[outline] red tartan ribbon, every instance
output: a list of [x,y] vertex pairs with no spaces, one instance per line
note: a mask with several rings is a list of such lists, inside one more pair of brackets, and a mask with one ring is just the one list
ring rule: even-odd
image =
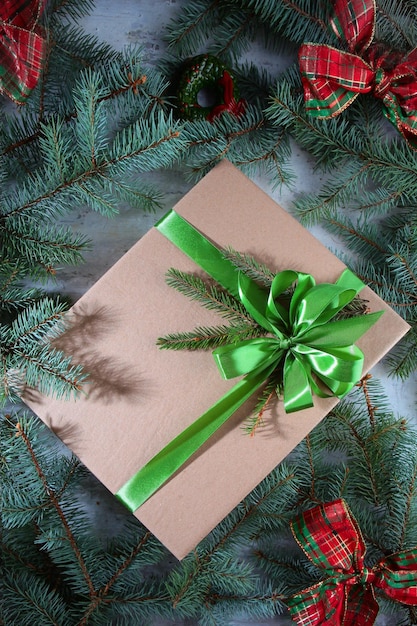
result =
[[347,42],[348,51],[342,51],[328,45],[309,43],[302,45],[299,52],[299,62],[307,111],[310,115],[320,118],[335,117],[351,104],[360,93],[370,93],[382,100],[384,113],[409,143],[417,146],[417,47],[407,54],[387,49],[384,45],[374,42],[376,5],[374,0],[334,0],[334,16],[331,25],[338,38]]
[[395,553],[382,559],[371,569],[364,566],[365,544],[357,523],[343,499],[314,507],[301,515],[290,526],[296,540],[307,556],[315,565],[326,571],[326,579],[292,596],[286,601],[293,619],[300,626],[368,626],[374,624],[379,608],[375,596],[375,591],[383,592],[390,599],[409,605],[417,605],[417,549]]
[[234,84],[231,75],[225,70],[222,76],[217,83],[223,87],[223,103],[215,106],[207,117],[208,121],[212,122],[214,118],[219,116],[222,112],[228,111],[236,117],[240,116],[244,113],[245,107],[245,102],[242,98],[238,102],[234,96]]
[[41,72],[44,54],[44,39],[38,23],[47,0],[1,0],[0,5],[0,93],[4,93],[20,104],[24,103],[32,90],[37,84]]

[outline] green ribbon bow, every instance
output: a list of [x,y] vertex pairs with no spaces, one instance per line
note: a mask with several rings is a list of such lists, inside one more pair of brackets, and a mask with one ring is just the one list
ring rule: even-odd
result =
[[[353,343],[371,327],[380,316],[382,312],[341,320],[329,321],[351,301],[364,285],[350,270],[346,269],[335,284],[324,283],[317,285],[311,275],[291,270],[282,271],[274,277],[269,293],[259,288],[247,275],[239,274],[239,297],[252,318],[272,335],[248,340],[216,349],[213,354],[223,377],[229,379],[255,371],[274,370],[284,358],[283,383],[285,412],[292,412],[313,406],[313,392],[322,397],[334,395],[340,398],[350,391],[361,376],[364,357],[362,351]],[[278,300],[295,281],[297,284],[287,310]],[[328,387],[332,394],[325,393],[316,381],[314,375]]]
[[[266,380],[283,360],[284,405],[286,412],[293,412],[313,406],[313,392],[322,397],[332,395],[341,398],[349,392],[361,377],[364,355],[354,342],[370,328],[383,313],[379,312],[353,318],[331,321],[356,295],[365,285],[347,268],[334,284],[326,283],[317,285],[311,275],[291,270],[282,271],[274,277],[269,292],[237,270],[233,264],[223,256],[222,252],[191,225],[174,211],[170,211],[155,227],[221,285],[240,300],[254,320],[268,332],[268,336],[260,337],[217,348],[212,354],[224,379],[245,376],[200,417],[169,443],[131,478],[115,495],[133,512],[176,472],[192,455]],[[296,282],[288,309],[280,302],[280,298]],[[329,391],[322,389],[323,383]]]

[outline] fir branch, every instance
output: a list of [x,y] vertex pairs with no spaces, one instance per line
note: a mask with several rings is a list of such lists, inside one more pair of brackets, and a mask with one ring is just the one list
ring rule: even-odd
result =
[[37,343],[41,341],[45,342],[46,336],[51,337],[55,337],[62,333],[65,327],[63,316],[66,307],[64,303],[56,302],[50,298],[43,298],[34,305],[25,309],[18,315],[9,328],[3,329],[2,338],[6,346],[5,350],[10,352],[20,344],[30,341]]
[[23,287],[21,283],[25,276],[25,269],[17,262],[12,262],[3,260],[0,269],[0,307],[4,314],[8,311],[15,311],[25,306],[30,306],[39,297],[40,293],[38,289],[30,287]]
[[1,339],[2,361],[1,371],[3,380],[0,397],[4,400],[8,399],[13,400],[22,393],[25,383],[33,387],[38,385],[40,389],[49,392],[55,391],[58,396],[67,396],[72,393],[80,390],[85,377],[81,366],[73,365],[70,357],[65,357],[63,353],[50,347],[50,341],[59,335],[65,330],[66,326],[63,316],[65,305],[48,298],[43,298],[19,312],[9,325],[1,325]]
[[169,47],[175,47],[180,56],[186,56],[193,53],[196,47],[195,43],[197,39],[205,38],[211,33],[213,26],[217,19],[217,13],[219,4],[219,0],[198,0],[189,5],[185,5],[180,15],[167,28],[167,38],[169,43]]
[[385,359],[391,370],[392,375],[397,376],[404,380],[416,372],[416,354],[415,347],[417,344],[417,323],[414,322],[413,326],[405,337],[398,343]]
[[415,508],[415,498],[417,494],[417,463],[411,475],[406,490],[402,489],[406,498],[406,502],[405,509],[402,515],[402,521],[400,529],[398,545],[399,543],[399,549],[403,549],[404,545],[407,549],[409,542],[407,542],[407,536],[409,533],[409,529],[414,521],[415,515],[411,514]]
[[[35,623],[39,626],[60,626],[64,623],[69,623],[70,615],[68,608],[62,598],[58,598],[45,581],[30,573],[26,572],[12,578],[9,572],[6,572],[3,579],[4,603],[4,610],[2,611],[8,624],[17,623],[14,619],[19,620],[20,626],[30,626]],[[14,598],[15,604],[19,601],[21,608],[16,615],[11,607],[11,598]],[[36,622],[34,622],[34,614],[36,617]]]
[[279,0],[277,3],[270,0],[248,0],[247,5],[253,9],[258,16],[260,20],[266,24],[278,34],[284,36],[291,41],[301,43],[307,40],[313,40],[319,42],[325,41],[329,36],[330,7],[323,3],[311,2],[298,2],[290,0]]
[[241,616],[246,620],[254,620],[258,623],[282,613],[286,613],[286,608],[283,603],[284,597],[275,590],[260,584],[260,589],[252,589],[250,593],[240,594],[235,593],[231,594],[219,593],[214,590],[210,589],[205,597],[202,611],[203,615],[201,623],[210,626],[215,626],[221,623],[226,623],[230,615],[235,616]]
[[[67,398],[72,394],[76,394],[82,390],[82,385],[87,377],[81,366],[72,364],[71,357],[65,357],[62,352],[51,349],[47,346],[43,347],[29,344],[23,347],[18,346],[13,350],[11,358],[6,360],[6,371],[10,371],[16,381],[13,392],[20,396],[25,385],[37,389],[42,393]],[[15,399],[11,394],[8,399]]]
[[242,272],[253,280],[267,288],[270,288],[273,279],[275,275],[266,265],[256,261],[253,256],[239,252],[230,247],[229,247],[224,250],[224,258],[230,261],[235,266],[237,270]]
[[129,568],[136,557],[145,547],[151,536],[151,532],[146,532],[141,538],[137,544],[127,557],[122,562],[118,568],[104,586],[90,594],[91,598],[90,604],[86,608],[77,626],[86,626],[89,620],[92,615],[102,603],[108,602],[107,598],[111,590],[125,570]]
[[352,438],[356,444],[358,452],[361,454],[366,471],[366,475],[368,479],[372,494],[373,501],[373,505],[378,508],[381,505],[377,479],[376,474],[376,469],[372,462],[366,442],[353,422],[348,419],[341,409],[340,406],[333,409],[332,414],[336,419],[341,421],[346,427]]
[[46,11],[46,18],[52,18],[59,19],[61,22],[62,17],[78,20],[90,14],[94,6],[94,0],[82,0],[81,2],[78,0],[52,0],[48,5]]
[[10,224],[2,224],[0,215],[0,234],[3,230],[0,252],[1,256],[7,254],[10,260],[16,261],[20,260],[29,264],[31,273],[37,273],[42,266],[50,271],[50,267],[62,263],[74,266],[82,261],[82,252],[89,247],[89,242],[83,235],[73,235],[70,228],[59,228],[33,224],[27,223],[22,219],[20,223]]
[[277,134],[265,120],[258,106],[248,104],[243,115],[238,119],[226,113],[211,122],[201,120],[186,124],[185,129],[188,141],[187,164],[190,173],[189,177],[193,180],[197,180],[205,174],[217,163],[226,157],[233,163],[248,172],[260,167],[272,175],[273,184],[290,183],[292,179],[292,174],[287,165],[289,154],[288,143],[282,133]]
[[215,310],[223,317],[236,324],[241,324],[254,327],[255,323],[244,307],[240,300],[216,284],[210,284],[194,274],[183,272],[172,267],[167,273],[166,281],[168,285],[191,299],[201,303],[207,310]]
[[[178,124],[160,114],[157,119],[139,120],[129,127],[117,133],[105,156],[102,152],[102,148],[94,147],[88,141],[89,165],[82,160],[74,161],[71,167],[62,167],[63,160],[58,158],[59,170],[56,166],[56,159],[52,158],[42,175],[38,171],[26,188],[21,189],[6,196],[0,214],[0,228],[3,232],[3,245],[28,261],[33,266],[39,263],[48,266],[63,262],[74,263],[80,261],[80,252],[87,245],[83,237],[69,236],[69,229],[58,229],[45,226],[45,221],[67,211],[79,202],[88,204],[92,209],[108,215],[116,212],[115,186],[111,184],[112,179],[126,178],[134,173],[152,170],[170,165],[184,147],[184,140],[180,135]],[[145,188],[146,206],[150,206],[148,184]],[[65,147],[53,149],[55,154],[63,154],[69,144]],[[139,196],[136,182],[131,190],[138,201]],[[124,198],[127,193],[126,182],[121,188]],[[62,134],[61,143],[66,141],[66,136]],[[53,133],[53,143],[59,136]],[[45,191],[45,179],[49,184]]]
[[375,39],[379,41],[389,41],[392,47],[398,49],[411,49],[415,47],[416,41],[415,29],[409,28],[416,18],[416,8],[408,6],[406,3],[398,3],[391,0],[379,0],[376,6],[376,28]]
[[157,339],[157,345],[163,349],[186,350],[212,350],[220,346],[233,344],[264,335],[265,331],[260,327],[253,324],[244,324],[236,325],[232,324],[228,326],[225,325],[216,327],[197,327],[193,331],[168,334]]
[[[145,83],[149,82],[147,75],[143,73],[142,65],[133,53],[126,59],[117,59],[117,64],[105,68],[101,73],[106,72],[107,85],[106,90],[96,97],[97,106],[112,100],[118,101],[130,92],[137,96]],[[49,126],[53,128],[57,125],[67,124],[78,117],[78,112],[75,108],[62,119],[56,119],[51,114],[42,124],[38,122],[32,128],[23,126],[23,124],[30,124],[31,120],[27,116],[23,118],[21,138],[5,146],[0,154],[8,155],[23,147],[42,139],[44,135],[50,133]],[[157,89],[155,84],[155,93],[146,93],[146,98],[151,100],[155,103],[161,103],[160,93],[167,87],[161,83]],[[14,118],[7,120],[13,130],[10,135],[20,134],[20,130],[17,126],[13,126],[15,122]],[[113,79],[113,84],[108,84],[109,74]],[[117,71],[119,65],[124,69],[123,73]]]
[[405,318],[413,318],[413,311],[415,311],[416,296],[413,290],[407,289],[407,285],[405,285],[397,279],[390,270],[389,266],[374,264],[365,261],[354,264],[355,272],[362,281],[371,287],[392,307],[401,315]]
[[277,380],[278,376],[270,376],[262,392],[257,399],[257,403],[253,411],[253,415],[247,418],[244,428],[245,433],[251,436],[255,435],[258,428],[263,426],[264,424],[263,418],[265,410],[269,407],[271,402],[276,399],[282,391],[282,385]]
[[[178,609],[186,600],[188,595],[191,591],[193,584],[209,565],[216,555],[234,535],[252,521],[264,501],[278,491],[282,491],[293,482],[293,474],[287,472],[286,468],[281,466],[275,476],[262,484],[257,491],[253,492],[250,497],[243,502],[223,532],[219,528],[213,535],[214,541],[204,540],[203,545],[188,557],[184,564],[189,570],[188,575],[184,576],[184,572],[178,574],[174,571],[167,580],[167,588],[170,594],[173,607]],[[205,545],[210,541],[210,546]]]
[[227,58],[229,55],[235,58],[248,51],[250,45],[254,38],[258,24],[256,18],[255,12],[245,10],[242,6],[239,12],[224,13],[216,30],[216,38],[217,42],[212,46],[211,52],[221,58]]
[[368,385],[368,381],[372,378],[372,375],[368,373],[357,383],[357,387],[361,389],[363,393],[365,398],[368,415],[372,431],[375,430],[376,421],[375,420],[375,408],[372,403],[370,396]]
[[17,436],[21,438],[25,445],[34,467],[43,486],[44,490],[52,505],[58,514],[67,537],[78,563],[88,588],[91,596],[95,595],[95,589],[80,549],[68,522],[64,512],[54,491],[49,485],[46,477],[38,461],[34,450],[24,428],[23,429],[19,422],[16,426]]
[[[212,123],[217,126],[217,131],[223,139],[221,148],[216,154],[212,155],[204,162],[200,164],[193,164],[192,171],[200,177],[206,174],[217,163],[227,156],[233,162],[233,155],[230,154],[234,143],[244,137],[260,130],[264,123],[262,120],[251,119],[245,124],[238,124],[234,116],[224,114]],[[196,147],[200,142],[204,144],[207,149],[209,142],[205,139],[201,140],[191,137],[190,146],[192,148]],[[194,122],[192,130],[196,130],[196,125]],[[218,137],[216,137],[214,142],[218,143]]]
[[267,132],[263,133],[258,142],[252,141],[249,148],[242,152],[241,158],[236,158],[235,165],[240,168],[248,175],[252,175],[256,172],[263,171],[270,181],[273,189],[284,185],[291,186],[295,178],[293,172],[287,164],[287,159],[289,159],[289,150],[288,135],[283,131],[278,133],[274,132],[274,138],[272,143],[263,147],[264,141]]
[[294,208],[302,223],[307,226],[312,226],[325,217],[326,222],[330,221],[336,210],[341,205],[343,205],[353,197],[359,193],[359,189],[366,184],[366,178],[368,167],[356,162],[353,160],[344,168],[343,175],[338,174],[337,179],[330,179],[328,183],[324,186],[319,194],[315,196],[311,194],[302,198],[294,203]]
[[328,215],[326,219],[326,225],[329,231],[337,234],[343,238],[346,242],[360,254],[365,254],[369,257],[374,254],[374,260],[386,258],[387,250],[380,232],[374,227],[366,225],[361,227],[355,226],[352,221],[345,217],[340,215],[333,217]]

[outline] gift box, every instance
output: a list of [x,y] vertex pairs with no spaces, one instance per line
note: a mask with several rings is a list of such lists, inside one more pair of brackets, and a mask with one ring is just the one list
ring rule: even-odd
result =
[[[157,228],[152,228],[70,310],[71,325],[56,344],[85,368],[90,376],[84,390],[73,400],[56,400],[31,390],[26,402],[112,493],[116,494],[145,464],[235,385],[236,381],[222,379],[209,351],[178,351],[160,350],[156,339],[169,333],[189,331],[198,326],[212,326],[224,323],[218,314],[205,308],[166,285],[166,272],[172,267],[201,276],[205,273]],[[335,397],[314,397],[314,407],[286,414],[282,402],[273,403],[263,415],[263,424],[252,437],[245,434],[242,425],[257,401],[256,393],[238,409],[134,514],[180,560],[191,550],[311,431],[339,400]],[[263,191],[227,161],[222,161],[175,206],[175,211],[218,247],[229,247],[253,257],[275,271],[291,269],[313,275],[317,283],[336,281],[345,268],[344,264]],[[359,295],[368,302],[369,311],[384,311],[383,316],[356,343],[365,355],[363,374],[372,368],[408,330],[408,325],[369,288],[365,287]]]

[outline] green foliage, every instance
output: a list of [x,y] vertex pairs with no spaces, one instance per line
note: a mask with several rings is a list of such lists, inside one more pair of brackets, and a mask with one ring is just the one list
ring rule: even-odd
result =
[[[240,618],[254,624],[285,612],[285,600],[289,594],[311,585],[324,576],[304,556],[290,534],[289,523],[296,515],[320,502],[342,497],[346,499],[359,524],[367,546],[367,566],[372,567],[381,556],[417,545],[417,457],[415,447],[416,432],[405,420],[394,415],[378,383],[366,376],[351,394],[336,407],[289,456],[254,489],[182,562],[175,561],[149,532],[122,507],[118,508],[106,491],[94,485],[102,520],[110,513],[112,526],[96,526],[91,498],[92,480],[78,461],[64,452],[56,440],[35,418],[22,414],[16,419],[6,416],[1,425],[3,538],[1,543],[6,623],[89,625],[146,623],[150,626],[161,619],[167,624],[190,623],[203,625],[230,624]],[[378,597],[381,613],[395,616],[397,624],[414,624],[414,609]]]
[[[149,186],[147,173],[179,162],[195,181],[225,156],[249,174],[264,170],[273,185],[292,182],[288,164],[291,137],[314,158],[326,177],[321,191],[298,200],[295,210],[305,224],[321,223],[348,244],[350,266],[411,324],[411,331],[388,358],[394,373],[406,378],[417,367],[416,273],[416,155],[386,123],[379,104],[370,96],[362,96],[337,119],[326,121],[311,120],[305,114],[298,68],[294,66],[282,74],[278,57],[275,75],[244,60],[254,43],[285,52],[285,64],[295,59],[298,46],[305,41],[337,43],[328,25],[332,3],[309,0],[194,0],[187,3],[169,30],[170,51],[157,70],[143,65],[140,49],[116,52],[72,23],[92,10],[92,0],[50,0],[43,19],[48,34],[46,67],[38,87],[19,114],[3,112],[0,127],[0,349],[0,395],[3,401],[17,400],[25,385],[37,385],[42,391],[63,396],[79,388],[83,372],[51,347],[50,341],[65,328],[64,303],[47,295],[51,280],[59,266],[79,263],[90,242],[62,224],[69,212],[86,206],[106,216],[114,216],[121,200],[148,212],[160,205],[160,191]],[[366,538],[368,564],[373,565],[383,554],[417,545],[417,523],[415,430],[391,412],[389,402],[373,380],[365,378],[347,400],[343,401],[182,563],[175,562],[149,531],[115,503],[105,490],[99,490],[100,512],[91,503],[91,476],[31,415],[4,415],[1,421],[3,620],[8,624],[119,625],[166,623],[230,624],[241,617],[255,624],[284,612],[287,595],[312,584],[322,575],[303,556],[289,534],[289,522],[295,515],[319,502],[345,496]],[[240,119],[226,114],[213,121],[185,122],[176,118],[175,74],[183,59],[204,52],[213,53],[232,66],[247,107]],[[229,324],[166,337],[179,348],[211,347],[251,336],[258,331],[239,304],[221,290],[186,274],[171,272],[172,286],[230,320]],[[417,45],[416,2],[378,0],[376,37],[405,51]],[[237,268],[269,287],[271,272],[251,258],[228,251]],[[248,423],[248,432],[257,435],[267,417],[264,411],[275,395],[277,381],[272,379],[260,398],[254,420]],[[416,624],[416,610],[378,598],[382,612],[393,615],[398,625]],[[111,516],[111,529],[98,527],[94,514],[102,520]],[[363,302],[354,302],[351,314],[363,311]]]
[[[158,206],[158,201],[152,199],[148,183],[141,190],[139,177],[133,178],[133,174],[143,173],[171,165],[184,147],[178,124],[161,111],[152,112],[115,132],[113,137],[109,136],[108,110],[106,98],[111,96],[109,85],[103,76],[87,70],[81,76],[77,87],[74,91],[75,117],[70,123],[58,117],[40,125],[39,150],[40,164],[17,189],[5,190],[0,213],[0,230],[2,234],[1,256],[9,260],[25,258],[33,265],[54,265],[58,263],[76,263],[85,244],[83,238],[70,234],[70,230],[49,223],[74,208],[85,205],[107,216],[114,214],[121,199],[136,200],[135,204],[149,209]],[[150,103],[145,96],[146,106]]]
[[[157,344],[160,348],[178,350],[213,350],[221,346],[232,345],[266,335],[268,331],[255,320],[242,302],[213,281],[204,280],[195,274],[190,274],[171,268],[166,275],[167,284],[189,298],[198,302],[204,307],[217,313],[229,321],[228,325],[205,327],[200,326],[190,331],[171,333],[157,339]],[[280,361],[268,379],[265,387],[260,393],[253,413],[247,420],[245,427],[247,433],[253,435],[262,422],[265,409],[276,399],[282,397],[283,389],[283,365]],[[270,269],[247,254],[242,254],[230,248],[222,252],[224,258],[231,262],[235,269],[250,278],[266,291],[271,287],[274,274]],[[366,314],[366,302],[357,296],[338,312],[333,319],[342,319]],[[288,309],[291,295],[294,290],[293,284],[279,297],[279,306]]]
[[[416,152],[409,147],[383,116],[381,105],[372,95],[362,95],[337,118],[326,120],[311,119],[305,112],[300,74],[297,63],[278,76],[271,76],[264,70],[240,60],[253,43],[278,48],[285,38],[287,59],[296,59],[297,46],[308,41],[342,47],[329,26],[333,5],[305,0],[294,2],[263,0],[245,0],[226,2],[201,0],[187,4],[167,30],[170,54],[162,63],[165,72],[175,77],[174,69],[182,59],[205,51],[219,55],[225,63],[232,63],[241,92],[249,104],[246,115],[238,120],[224,115],[213,123],[199,122],[187,125],[190,141],[187,163],[194,178],[203,175],[224,155],[251,175],[262,165],[273,184],[292,183],[292,175],[288,168],[288,134],[313,157],[318,168],[325,172],[324,183],[319,192],[299,196],[294,207],[295,214],[307,227],[319,223],[342,238],[354,253],[344,259],[384,298],[391,302],[394,289],[396,303],[400,295],[404,301],[394,308],[412,325],[412,330],[397,349],[397,356],[389,357],[393,372],[404,378],[417,368],[417,352],[415,348],[416,303],[415,292],[416,226],[414,216],[417,195]],[[416,9],[413,3],[387,0],[377,3],[375,39],[405,52],[414,48],[417,42]],[[395,229],[390,224],[393,215],[399,215],[403,223]],[[245,27],[249,19],[254,28]],[[227,35],[222,25],[228,24]],[[400,235],[406,236],[404,245]]]
[[262,286],[269,288],[275,275],[273,271],[264,264],[257,262],[252,256],[236,251],[231,248],[227,248],[224,252],[224,258],[232,262],[236,269],[237,270],[242,272]]
[[65,327],[63,316],[65,305],[48,298],[40,298],[30,305],[23,308],[9,324],[0,325],[0,347],[2,357],[0,367],[0,403],[10,400],[15,401],[19,399],[26,385],[54,395],[68,397],[71,393],[79,391],[84,377],[81,366],[72,365],[71,358],[65,357],[63,353],[51,347],[50,341],[63,331]]
[[187,273],[171,268],[167,274],[166,281],[168,285],[193,300],[200,302],[203,306],[209,310],[216,310],[223,317],[230,320],[231,322],[249,324],[253,326],[253,322],[240,300],[215,283],[209,283],[196,275]]
[[[5,488],[3,492],[3,521],[2,560],[4,571],[5,615],[6,623],[63,624],[108,624],[114,615],[120,617],[120,623],[145,623],[150,615],[170,615],[166,592],[147,575],[147,569],[164,556],[164,550],[147,530],[126,515],[120,526],[120,534],[103,539],[93,531],[92,522],[82,505],[83,489],[88,488],[86,473],[77,461],[63,453],[56,439],[46,433],[33,418],[21,415],[17,423],[8,418],[2,422],[2,474]],[[18,462],[22,471],[13,471]]]
[[265,69],[246,62],[242,57],[250,48],[256,38],[263,31],[266,43],[269,32],[256,16],[252,8],[241,2],[221,2],[204,0],[185,4],[175,21],[167,27],[168,53],[160,62],[161,71],[171,79],[172,85],[171,89],[173,106],[177,106],[177,86],[186,60],[203,52],[215,55],[233,70],[241,97],[246,103],[244,113],[237,118],[230,114],[223,114],[210,122],[202,120],[187,123],[186,128],[189,144],[184,164],[190,178],[195,181],[204,175],[221,159],[226,158],[250,175],[260,171],[267,175],[273,186],[292,183],[292,173],[288,165],[290,150],[287,134],[277,133],[263,113],[274,79]]
[[160,206],[161,193],[149,184],[146,174],[157,169],[170,167],[179,157],[186,144],[186,136],[180,122],[175,121],[165,98],[166,81],[160,73],[143,65],[139,49],[128,49],[123,53],[117,53],[84,34],[70,23],[91,8],[91,2],[57,2],[50,3],[44,17],[48,32],[46,69],[37,88],[20,114],[4,113],[0,130],[0,261],[1,336],[0,393],[1,401],[17,399],[26,384],[63,397],[78,389],[83,376],[80,368],[48,345],[47,341],[60,329],[64,305],[47,297],[46,290],[36,286],[27,287],[28,280],[49,282],[60,266],[80,264],[90,241],[62,223],[69,212],[87,207],[106,216],[115,215],[121,202],[126,201],[133,206],[149,212]]
[[[385,555],[401,550],[413,548],[416,544],[416,475],[417,459],[412,430],[404,419],[396,418],[390,410],[378,384],[366,377],[347,400],[342,401],[296,449],[289,457],[305,479],[301,505],[303,509],[310,508],[315,503],[342,497],[347,501],[359,525],[367,546],[367,563],[370,567]],[[280,592],[286,596],[314,584],[319,579],[325,577],[306,558],[287,532],[279,537],[273,528],[261,537],[256,554],[257,562]],[[383,599],[381,605],[386,612],[398,611],[405,624],[413,624],[414,611],[403,611],[393,603]]]

